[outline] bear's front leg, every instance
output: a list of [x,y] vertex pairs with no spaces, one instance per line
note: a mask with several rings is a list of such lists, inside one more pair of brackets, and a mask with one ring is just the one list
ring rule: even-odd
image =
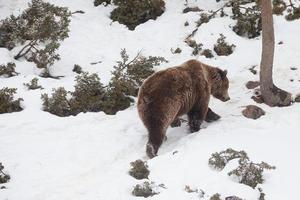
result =
[[208,109],[205,120],[207,122],[211,122],[219,120],[221,117],[210,109],[209,107]]

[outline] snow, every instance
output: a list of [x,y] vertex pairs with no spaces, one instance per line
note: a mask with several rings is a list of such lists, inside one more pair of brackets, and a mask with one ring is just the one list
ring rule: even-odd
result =
[[[6,185],[7,189],[0,190],[0,200],[67,200],[76,199],[85,200],[104,199],[113,200],[142,199],[131,195],[133,186],[144,181],[136,180],[127,174],[131,162],[137,159],[148,160],[150,172],[149,180],[166,186],[159,194],[148,198],[157,200],[176,199],[185,200],[200,199],[198,194],[183,191],[186,185],[203,190],[205,194],[204,200],[214,193],[220,193],[223,197],[234,195],[250,200],[258,199],[258,191],[234,181],[226,174],[237,165],[233,161],[221,172],[213,170],[207,165],[210,154],[230,147],[238,150],[245,150],[253,161],[265,161],[278,167],[274,170],[265,172],[264,176],[266,181],[261,185],[269,200],[295,199],[298,193],[300,174],[297,168],[300,164],[299,153],[300,103],[284,108],[271,108],[265,105],[259,105],[266,111],[266,115],[257,120],[251,120],[243,117],[241,111],[247,104],[256,104],[250,98],[253,93],[244,86],[248,80],[258,80],[258,75],[251,74],[248,69],[255,64],[259,66],[261,50],[261,38],[251,40],[237,36],[230,28],[234,21],[229,18],[217,18],[201,26],[195,36],[195,41],[203,43],[204,47],[212,49],[213,45],[221,32],[227,37],[227,41],[236,45],[234,53],[228,57],[222,56],[210,59],[200,56],[195,58],[201,61],[229,71],[231,101],[223,103],[213,98],[210,107],[222,117],[220,121],[209,124],[205,123],[199,133],[188,134],[188,129],[185,124],[178,128],[169,128],[167,132],[168,139],[159,150],[159,155],[149,161],[145,153],[145,145],[147,141],[147,132],[137,115],[136,104],[112,117],[103,113],[87,113],[63,118],[41,111],[40,93],[50,93],[53,88],[63,86],[68,90],[73,90],[75,73],[71,72],[75,63],[81,65],[83,70],[98,73],[102,82],[108,83],[113,65],[120,57],[120,49],[125,47],[132,58],[141,50],[144,56],[163,56],[170,62],[157,68],[157,70],[173,66],[195,57],[191,56],[191,49],[182,41],[195,27],[194,23],[199,17],[197,13],[181,14],[185,2],[181,0],[166,1],[166,12],[156,20],[152,20],[137,27],[135,31],[130,31],[124,26],[110,20],[109,15],[114,6],[93,7],[93,1],[72,0],[52,0],[51,3],[69,7],[72,11],[83,10],[86,14],[76,14],[72,17],[70,37],[65,40],[58,52],[62,59],[51,68],[52,74],[66,76],[60,80],[39,78],[39,82],[46,89],[29,91],[22,85],[38,75],[38,71],[33,64],[25,61],[16,61],[12,58],[16,50],[10,51],[0,48],[0,64],[12,61],[17,65],[16,71],[22,74],[11,78],[0,78],[0,87],[18,87],[17,97],[22,97],[24,110],[20,112],[0,115],[0,160],[12,178]],[[295,94],[300,92],[300,50],[299,43],[300,21],[287,22],[282,16],[275,16],[276,44],[283,40],[283,45],[276,45],[274,68],[274,81],[278,86]],[[25,8],[28,1],[20,0],[8,1],[0,0],[0,20],[13,13],[18,13]],[[220,3],[205,1],[190,1],[190,5],[195,5],[207,10],[219,8]],[[170,49],[179,47],[183,50],[181,54],[172,54]],[[93,66],[89,63],[98,61],[102,62]],[[184,27],[185,20],[189,22],[190,26]],[[299,67],[295,72],[289,67]]]

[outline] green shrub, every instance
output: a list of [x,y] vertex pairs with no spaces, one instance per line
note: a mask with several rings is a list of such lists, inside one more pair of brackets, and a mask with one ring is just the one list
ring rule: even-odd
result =
[[218,170],[222,170],[226,165],[228,162],[234,159],[236,159],[238,158],[243,160],[248,159],[247,153],[244,151],[237,151],[230,148],[229,148],[225,150],[220,152],[213,153],[209,159],[209,165]]
[[[236,24],[233,27],[233,31],[237,34],[241,36],[250,38],[254,38],[260,35],[262,29],[261,20],[261,13],[258,4],[255,0],[250,0],[246,1],[242,0],[231,0],[232,12],[233,13],[232,18],[236,20]],[[253,3],[254,2],[256,3],[252,6],[242,6],[249,3]]]
[[3,76],[8,78],[13,76],[17,76],[19,73],[16,72],[15,69],[16,66],[15,63],[10,62],[5,65],[3,64],[4,65],[0,65],[0,76]]
[[284,13],[282,12],[286,10],[286,3],[282,0],[273,0],[273,13],[277,15],[281,15]]
[[10,176],[7,174],[3,172],[4,168],[4,167],[0,161],[0,184],[6,183],[10,180]]
[[30,82],[25,84],[24,82],[24,84],[25,88],[26,86],[28,90],[30,90],[43,89],[43,87],[42,86],[38,84],[38,78],[33,78]]
[[214,51],[218,54],[216,55],[223,56],[227,56],[233,53],[234,47],[235,49],[235,45],[234,44],[230,45],[225,41],[226,37],[222,34],[220,34],[220,38],[217,39],[217,43],[214,46]]
[[69,101],[67,97],[68,93],[63,87],[59,87],[58,89],[53,89],[53,92],[49,98],[48,94],[43,94],[42,93],[41,98],[43,102],[43,110],[61,117],[72,115],[72,110]]
[[263,174],[262,174],[265,169],[269,170],[274,169],[276,168],[264,162],[258,163],[254,163],[248,160],[240,160],[239,162],[239,166],[235,169],[229,172],[228,175],[230,176],[234,175],[234,176],[238,177],[240,183],[242,183],[251,187],[254,188],[259,184],[263,183],[264,179],[263,178]]
[[204,49],[201,53],[201,55],[205,56],[207,58],[213,58],[214,57],[211,50],[209,49]]
[[153,186],[154,188],[153,183],[150,183],[146,181],[147,182],[145,182],[141,184],[137,184],[134,188],[132,192],[132,193],[134,196],[145,197],[145,198],[158,194],[158,193],[154,191]]
[[289,21],[295,20],[300,18],[300,6],[298,7],[292,7],[292,9],[288,9],[288,11],[287,9],[288,13],[285,18]]
[[81,66],[77,64],[75,64],[72,71],[78,74],[81,74],[83,72]]
[[[75,115],[81,112],[96,112],[103,111],[107,114],[115,114],[119,111],[128,108],[134,100],[131,96],[137,96],[139,87],[140,87],[144,80],[154,72],[153,67],[159,65],[163,62],[168,62],[162,57],[154,57],[150,56],[147,58],[138,54],[134,59],[130,61],[125,49],[124,48],[121,52],[122,61],[118,61],[112,72],[112,77],[108,85],[104,87],[97,74],[93,74],[89,75],[86,71],[75,77],[76,78],[75,92],[68,92],[63,88],[56,89],[50,98],[47,94],[42,94],[43,106],[43,110],[59,116],[64,116]],[[68,93],[70,94],[70,98],[66,98]]]
[[151,19],[155,19],[163,13],[165,9],[165,4],[163,0],[113,0],[114,4],[118,6],[117,8],[112,11],[111,15],[111,19],[127,26],[130,30],[134,30],[138,25],[144,23],[149,20]]
[[22,12],[19,16],[12,15],[0,22],[0,30],[1,34],[0,39],[0,46],[10,49],[14,48],[18,44],[22,45],[23,47],[15,57],[15,59],[24,58],[35,63],[38,68],[43,68],[46,72],[43,73],[48,74],[48,67],[52,65],[56,61],[60,59],[59,55],[56,52],[60,45],[60,41],[62,41],[68,37],[70,19],[71,13],[67,8],[59,7],[41,0],[32,0],[32,2],[28,4],[29,7]]
[[164,62],[168,62],[162,57],[154,57],[150,56],[147,58],[138,54],[133,60],[129,61],[129,57],[124,48],[121,52],[121,56],[122,60],[117,62],[112,73],[112,77],[108,85],[105,99],[103,109],[106,114],[114,114],[118,111],[123,110],[129,107],[133,100],[130,96],[137,96],[139,88],[145,79],[149,76],[154,73],[153,67],[159,65]]
[[195,55],[199,55],[202,50],[202,49],[203,44],[201,43],[197,43],[195,40],[189,39],[187,40],[186,41],[186,42],[188,45],[189,46],[192,48],[193,48],[193,50],[192,55],[197,56]]
[[5,87],[5,88],[0,89],[0,114],[5,113],[17,112],[23,110],[20,105],[20,102],[24,100],[21,98],[16,99],[18,100],[14,100],[14,94],[16,94],[16,88],[9,88]]
[[76,76],[76,80],[75,91],[71,93],[72,97],[70,100],[70,104],[73,114],[77,114],[81,112],[97,112],[102,111],[103,104],[103,100],[105,96],[105,90],[102,83],[101,84],[100,79],[97,74],[94,73],[90,75],[86,72],[84,72],[80,75]]
[[221,195],[219,193],[215,193],[217,194],[212,195],[209,200],[221,200]]
[[94,6],[98,6],[102,4],[106,5],[105,6],[111,3],[111,0],[94,0]]
[[234,175],[235,176],[239,179],[239,182],[254,188],[259,184],[263,183],[264,179],[263,178],[263,172],[265,169],[272,170],[270,169],[275,169],[275,167],[270,165],[265,162],[257,163],[251,162],[246,152],[242,151],[237,151],[230,148],[224,151],[218,152],[212,154],[210,159],[209,160],[209,165],[215,168],[216,169],[221,170],[225,167],[228,162],[234,159],[239,159],[239,166],[235,169],[229,172],[228,175],[230,176]]
[[150,171],[148,169],[147,163],[139,159],[135,161],[130,163],[132,167],[129,172],[130,175],[135,178],[140,180],[141,179],[147,179],[149,175]]

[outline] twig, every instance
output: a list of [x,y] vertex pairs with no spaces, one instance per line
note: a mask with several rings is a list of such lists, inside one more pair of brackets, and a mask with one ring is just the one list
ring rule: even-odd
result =
[[77,10],[79,11],[75,11],[70,14],[74,15],[72,14],[78,14],[76,13],[81,14],[85,14],[85,12],[81,10]]
[[[31,49],[32,48],[33,48],[36,43],[36,40],[31,41],[29,44],[28,44],[24,46],[16,56],[13,57],[17,60],[22,57],[26,55]],[[23,54],[22,52],[27,48],[28,48]]]

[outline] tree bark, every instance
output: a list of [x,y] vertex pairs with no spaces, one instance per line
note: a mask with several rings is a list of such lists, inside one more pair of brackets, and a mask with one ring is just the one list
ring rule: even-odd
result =
[[270,106],[287,106],[291,104],[291,94],[287,92],[276,87],[273,82],[272,73],[274,56],[275,42],[274,30],[272,10],[272,5],[271,0],[260,0],[261,6],[262,30],[262,51],[260,69],[260,88],[262,97],[265,103]]

